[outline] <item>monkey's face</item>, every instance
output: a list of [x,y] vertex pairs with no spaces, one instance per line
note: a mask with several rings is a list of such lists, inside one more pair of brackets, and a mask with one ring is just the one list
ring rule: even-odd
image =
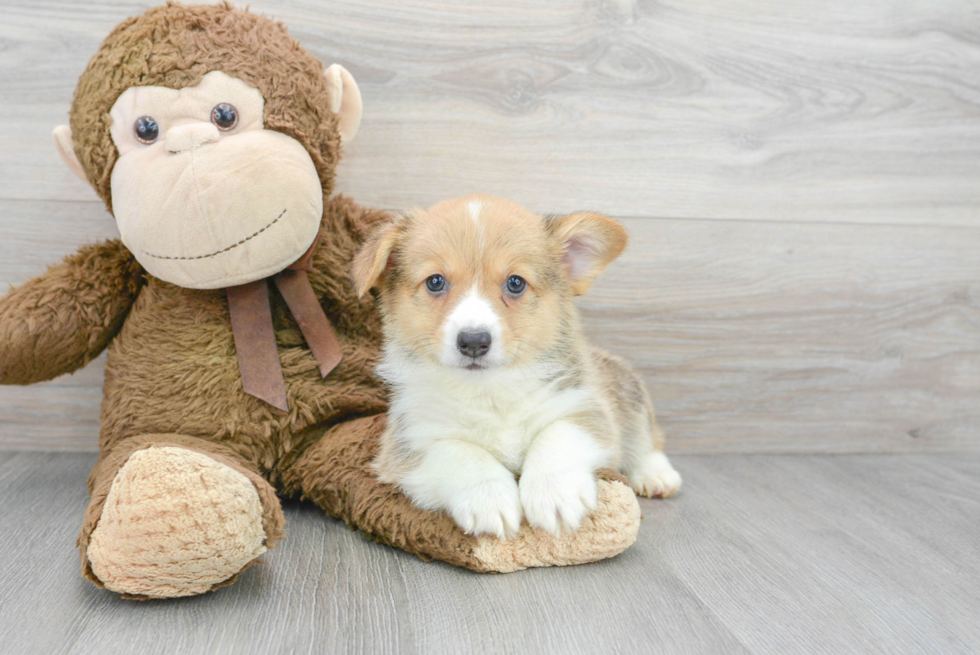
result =
[[149,274],[182,287],[210,289],[247,283],[279,272],[302,256],[316,238],[322,215],[322,188],[315,165],[306,149],[293,138],[263,127],[264,99],[258,90],[218,70],[205,75],[197,86],[177,90],[156,86],[132,87],[123,92],[111,109],[111,136],[119,154],[111,175],[112,204],[122,240]]

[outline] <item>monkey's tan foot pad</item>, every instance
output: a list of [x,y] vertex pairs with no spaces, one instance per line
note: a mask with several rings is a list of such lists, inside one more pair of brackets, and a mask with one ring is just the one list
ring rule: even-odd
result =
[[591,515],[585,518],[577,531],[554,536],[544,530],[531,528],[525,521],[516,537],[506,540],[483,536],[477,538],[478,544],[473,554],[489,571],[505,573],[533,567],[575,565],[610,558],[623,552],[635,542],[639,530],[641,515],[636,496],[631,488],[619,480],[598,480],[598,506]]
[[134,452],[115,476],[98,523],[90,538],[87,553],[93,572],[108,589],[122,594],[153,598],[181,597],[203,593],[232,578],[266,550],[260,499],[254,485],[245,475],[201,453],[167,445]]

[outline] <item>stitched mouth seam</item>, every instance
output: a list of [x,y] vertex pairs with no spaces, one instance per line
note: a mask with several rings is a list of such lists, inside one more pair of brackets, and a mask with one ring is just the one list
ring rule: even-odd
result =
[[249,236],[221,250],[209,254],[196,256],[164,256],[151,253],[144,250],[144,254],[154,258],[168,260],[197,260],[212,257],[229,251],[249,241],[268,229],[282,218],[288,210],[284,209],[276,218],[267,225]]

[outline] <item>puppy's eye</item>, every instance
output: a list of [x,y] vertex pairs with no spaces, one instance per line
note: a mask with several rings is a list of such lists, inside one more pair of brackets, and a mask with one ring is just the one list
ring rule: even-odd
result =
[[219,103],[211,110],[211,120],[220,130],[227,131],[232,129],[237,125],[238,119],[237,111],[234,106],[229,103]]
[[425,280],[425,286],[430,293],[436,294],[446,290],[446,280],[442,275],[436,274],[429,277]]
[[508,278],[506,284],[506,288],[509,293],[516,296],[522,295],[526,288],[527,284],[525,280],[519,276],[513,275]]
[[159,133],[159,127],[156,121],[153,117],[144,115],[137,118],[134,124],[134,132],[136,137],[141,143],[150,144],[157,140]]

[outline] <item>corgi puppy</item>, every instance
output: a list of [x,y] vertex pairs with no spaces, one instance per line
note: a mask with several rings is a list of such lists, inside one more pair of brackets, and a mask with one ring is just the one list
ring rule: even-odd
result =
[[627,231],[613,219],[587,212],[545,219],[507,200],[478,194],[439,202],[426,211],[413,211],[378,228],[354,259],[354,281],[361,297],[377,286],[386,342],[378,372],[392,390],[387,426],[374,466],[380,480],[395,485],[420,508],[445,511],[469,534],[487,533],[505,538],[518,532],[522,519],[553,534],[575,530],[597,504],[596,470],[605,467],[621,469],[638,495],[668,497],[680,490],[681,478],[662,451],[664,439],[642,379],[625,361],[586,343],[573,297],[585,292],[599,273],[624,250]]

